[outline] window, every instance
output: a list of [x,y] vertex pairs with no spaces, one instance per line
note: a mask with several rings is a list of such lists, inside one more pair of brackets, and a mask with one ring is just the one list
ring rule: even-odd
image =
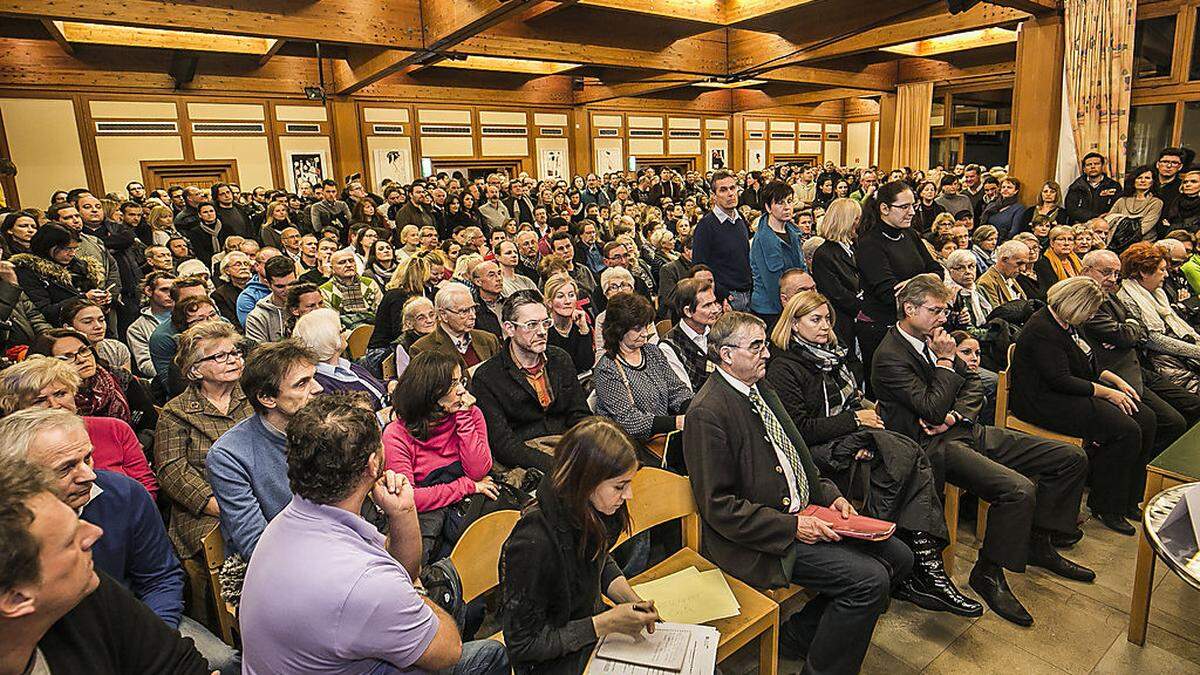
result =
[[1010,131],[990,131],[964,134],[964,149],[963,154],[965,161],[979,164],[986,167],[1007,166],[1009,157]]
[[1184,105],[1180,145],[1193,148],[1200,147],[1200,101],[1188,101]]
[[950,136],[948,137],[932,137],[930,143],[930,161],[929,166],[934,167],[941,164],[948,169],[952,169],[959,161],[959,136]]
[[1135,32],[1133,65],[1135,77],[1142,78],[1168,77],[1171,73],[1176,21],[1176,15],[1137,20]]
[[1174,119],[1174,103],[1133,106],[1131,112],[1127,148],[1128,157],[1127,166],[1131,168],[1140,165],[1153,163],[1159,150],[1171,144]]
[[930,124],[931,127],[940,127],[945,126],[945,103],[941,100],[934,100],[931,107]]
[[1189,69],[1189,80],[1196,80],[1200,79],[1200,13],[1197,14],[1197,29],[1193,36],[1193,46],[1191,56],[1191,61]]
[[952,94],[953,121],[953,127],[962,127],[1011,124],[1012,107],[1012,89],[1000,89],[984,91]]

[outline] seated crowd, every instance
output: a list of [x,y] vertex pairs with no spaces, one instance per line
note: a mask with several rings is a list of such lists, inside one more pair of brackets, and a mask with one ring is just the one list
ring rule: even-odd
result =
[[[1117,184],[1093,152],[1068,190],[1047,181],[1027,208],[1018,178],[974,165],[891,171],[785,164],[751,172],[643,170],[550,181],[496,174],[474,180],[442,173],[406,185],[385,181],[378,196],[359,180],[301,185],[298,193],[223,184],[97,195],[83,188],[55,193],[46,209],[0,210],[0,633],[13,638],[0,656],[0,672],[189,673],[361,672],[581,673],[596,642],[609,633],[637,634],[660,617],[629,583],[665,545],[656,530],[613,549],[630,524],[633,476],[645,465],[688,476],[702,524],[702,556],[761,591],[799,584],[814,594],[781,628],[780,651],[805,660],[806,673],[856,673],[891,598],[969,618],[989,610],[1022,627],[1036,622],[1005,577],[1033,566],[1086,584],[1096,573],[1061,554],[1083,538],[1081,507],[1115,533],[1134,535],[1149,462],[1200,419],[1200,168],[1187,149],[1165,148],[1154,166],[1135,167]],[[498,602],[488,604],[505,640],[473,639],[486,610],[477,602],[457,610],[425,587],[453,571],[449,555],[471,521],[500,508],[523,511],[500,553]],[[942,504],[947,482],[992,505],[966,594],[942,565],[951,537]],[[879,543],[845,539],[805,508],[812,504],[895,522],[896,535]],[[1014,415],[1082,445],[1009,430],[993,414],[1000,394]],[[224,612],[236,616],[238,640],[222,641]]]

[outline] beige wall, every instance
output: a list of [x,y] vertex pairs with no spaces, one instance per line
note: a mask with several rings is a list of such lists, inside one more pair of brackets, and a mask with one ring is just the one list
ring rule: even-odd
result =
[[257,186],[270,186],[274,184],[268,138],[264,136],[220,137],[216,136],[195,136],[192,140],[195,158],[199,160],[208,160],[233,159],[237,162],[238,178],[240,184],[248,189]]
[[184,160],[181,138],[177,136],[162,136],[116,135],[102,136],[95,139],[103,184],[100,190],[105,193],[112,192],[123,193],[126,185],[131,181],[143,181],[140,161],[145,160]]
[[86,186],[87,182],[80,139],[72,101],[64,99],[0,98],[0,115],[3,119],[5,135],[11,158],[19,170],[15,180],[22,206],[44,208],[49,204],[50,196],[55,190]]

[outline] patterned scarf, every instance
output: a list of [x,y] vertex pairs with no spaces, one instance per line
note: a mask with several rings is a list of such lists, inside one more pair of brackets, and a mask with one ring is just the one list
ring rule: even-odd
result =
[[1068,254],[1065,258],[1061,257],[1051,248],[1047,248],[1044,256],[1049,260],[1056,275],[1060,281],[1070,277],[1077,276],[1081,273],[1082,265],[1081,261],[1073,251]]
[[351,283],[347,285],[343,284],[340,279],[335,276],[332,281],[342,295],[340,311],[346,313],[371,312],[371,309],[366,302],[363,296],[361,288],[361,283],[358,278],[353,279]]
[[130,406],[114,375],[104,368],[97,365],[96,374],[80,388],[76,395],[76,405],[78,414],[82,416],[107,417],[119,419],[132,425],[132,420]]
[[857,407],[857,403],[861,398],[854,378],[846,364],[849,349],[835,345],[822,345],[809,342],[797,336],[793,342],[798,348],[795,353],[826,376],[822,377],[826,415],[831,417],[839,414],[851,406]]

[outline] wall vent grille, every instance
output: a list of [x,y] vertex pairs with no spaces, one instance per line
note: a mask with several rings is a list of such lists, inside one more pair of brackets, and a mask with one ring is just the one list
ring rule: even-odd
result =
[[662,129],[630,129],[628,133],[630,138],[662,138],[663,134]]
[[555,127],[542,127],[539,129],[541,136],[563,136],[565,131],[561,128]]
[[603,137],[617,137],[619,134],[619,130],[615,129],[605,129],[601,128],[603,129],[598,129],[598,136]]
[[528,135],[527,127],[521,126],[508,126],[486,125],[481,127],[481,134],[487,136],[507,136],[511,137],[524,136]]
[[378,135],[402,135],[404,132],[404,125],[398,124],[373,124],[372,129],[373,134]]
[[320,124],[316,123],[285,123],[285,130],[287,133],[310,134],[315,134],[320,132],[321,128]]
[[468,125],[420,125],[420,134],[425,135],[458,136],[472,136],[472,128]]
[[177,123],[173,121],[152,122],[146,121],[128,122],[124,121],[96,121],[96,133],[117,134],[175,134],[179,132]]
[[697,139],[701,137],[701,132],[698,130],[669,130],[669,138],[692,139]]
[[193,133],[203,134],[204,133],[233,133],[260,134],[265,133],[265,125],[261,122],[195,122],[191,124]]
[[791,132],[771,132],[770,138],[773,140],[791,140],[795,138],[795,133]]

